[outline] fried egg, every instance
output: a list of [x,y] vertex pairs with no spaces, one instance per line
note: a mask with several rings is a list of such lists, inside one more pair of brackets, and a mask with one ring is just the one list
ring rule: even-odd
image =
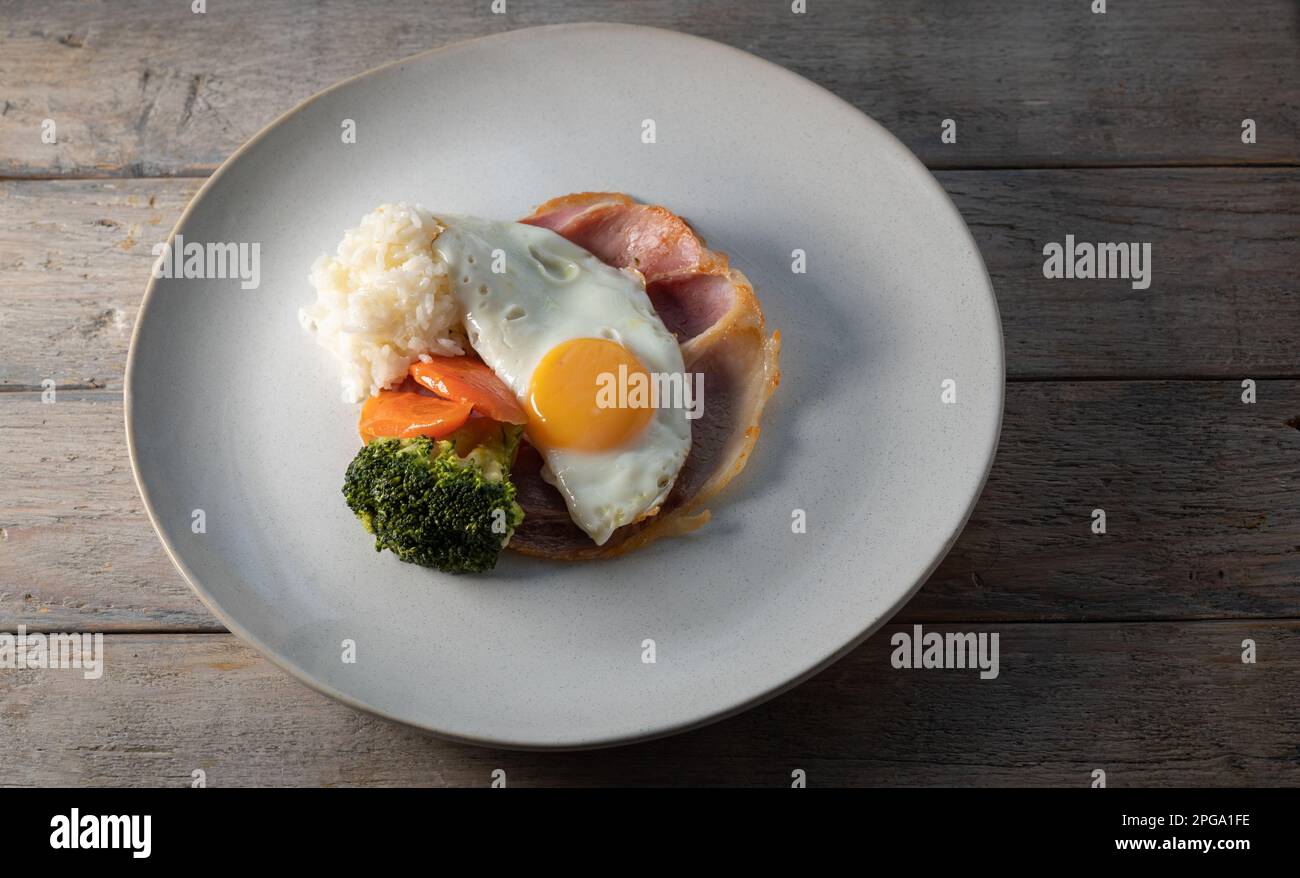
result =
[[516,396],[527,413],[526,437],[545,459],[542,477],[561,492],[574,522],[599,546],[618,528],[653,514],[665,500],[691,449],[689,408],[661,399],[652,408],[634,394],[619,395],[615,405],[607,392],[613,379],[621,388],[643,386],[663,375],[687,380],[680,347],[655,312],[638,272],[616,269],[552,231],[530,225],[453,215],[436,215],[443,229],[431,246],[447,269],[471,346]]

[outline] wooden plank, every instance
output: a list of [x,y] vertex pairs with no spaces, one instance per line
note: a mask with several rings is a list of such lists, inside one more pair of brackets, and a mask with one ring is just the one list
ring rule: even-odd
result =
[[[123,635],[104,638],[105,674],[89,681],[77,670],[0,670],[0,728],[7,743],[0,785],[189,786],[197,768],[211,787],[258,785],[488,786],[494,769],[504,769],[511,787],[683,785],[790,786],[792,770],[803,769],[810,787],[877,785],[1091,786],[1093,770],[1105,770],[1107,786],[1300,786],[1299,718],[1293,701],[1277,697],[1300,687],[1299,621],[1107,625],[1000,625],[988,631],[999,635],[999,676],[986,681],[970,670],[899,670],[890,665],[890,636],[903,628],[891,625],[836,665],[791,692],[740,716],[691,733],[635,746],[579,754],[503,752],[443,742],[416,731],[356,712],[301,685],[229,635]],[[1257,664],[1242,664],[1242,640],[1256,642]]]
[[[1235,378],[1300,375],[1295,336],[1300,320],[1296,265],[1300,265],[1300,171],[1223,169],[1173,170],[1127,170],[1093,171],[958,172],[938,175],[975,235],[998,297],[1010,378],[1222,376]],[[1064,243],[1068,234],[1078,242],[1150,243],[1152,264],[1150,288],[1140,291],[1127,280],[1045,279],[1043,246]]]
[[0,621],[0,625],[24,623],[45,628],[89,627],[95,630],[129,629],[142,626],[175,630],[223,630],[176,571],[148,521],[133,480],[126,449],[121,396],[117,393],[62,391],[52,404],[41,403],[39,394],[0,394]]
[[[970,523],[952,552],[899,619],[1200,619],[1237,616],[1300,617],[1300,507],[1295,498],[1300,479],[1300,381],[1259,382],[1257,403],[1244,404],[1239,382],[1048,382],[1009,385],[1002,436],[994,469]],[[1106,534],[1093,534],[1094,509],[1106,512]]]
[[[988,486],[967,529],[949,557],[898,620],[1125,620],[1300,617],[1300,508],[1294,500],[1300,469],[1300,381],[1261,381],[1256,405],[1242,404],[1240,387],[1230,382],[1030,382],[1009,386],[1002,443]],[[126,461],[120,400],[112,393],[66,391],[48,406],[36,392],[0,395],[0,631],[21,623],[56,630],[221,630],[173,570],[143,512]],[[1094,508],[1107,511],[1107,534],[1091,533]]]
[[[0,73],[0,176],[204,174],[277,115],[324,87],[374,66],[462,39],[540,24],[603,19],[653,25],[707,36],[772,60],[820,83],[885,124],[929,164],[947,167],[1015,167],[1070,164],[1295,163],[1299,158],[1296,106],[1300,106],[1300,59],[1295,52],[1299,23],[1289,0],[1226,4],[1213,0],[1147,0],[1140,4],[1115,3],[1105,15],[1090,14],[1088,2],[1052,3],[996,0],[951,4],[914,0],[820,0],[797,16],[786,2],[647,0],[619,5],[597,0],[510,3],[506,15],[492,15],[487,0],[386,2],[381,15],[367,4],[222,0],[196,16],[187,4],[137,0],[92,5],[72,0],[11,0],[5,7]],[[1258,124],[1258,143],[1241,143],[1241,122],[1249,116]],[[941,119],[958,122],[958,143],[940,143]],[[57,122],[58,143],[46,145],[40,137],[44,119]]]
[[[991,274],[1001,310],[1010,378],[1137,377],[1294,377],[1299,371],[1294,338],[1300,315],[1294,267],[1300,264],[1300,169],[1137,169],[1133,170],[944,172],[939,175],[973,230]],[[164,239],[200,180],[0,181],[0,389],[32,389],[47,377],[67,386],[119,389],[132,326],[152,263],[151,246]],[[1042,247],[1070,233],[1080,241],[1148,242],[1153,245],[1153,281],[1149,290],[1135,290],[1124,280],[1045,280]]]
[[48,378],[65,387],[120,389],[132,330],[153,262],[152,245],[165,239],[202,180],[176,180],[0,183],[0,348],[0,390],[39,389]]

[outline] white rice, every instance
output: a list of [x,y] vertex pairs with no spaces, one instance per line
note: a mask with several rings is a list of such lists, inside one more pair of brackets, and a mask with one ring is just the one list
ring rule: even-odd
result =
[[310,280],[317,293],[317,301],[299,310],[299,322],[340,362],[343,400],[357,403],[402,380],[412,361],[434,355],[459,355],[465,351],[459,308],[452,296],[445,266],[435,256],[430,244],[442,230],[436,219],[420,205],[383,204],[362,218],[360,226],[347,230],[333,257],[323,253],[312,266]]

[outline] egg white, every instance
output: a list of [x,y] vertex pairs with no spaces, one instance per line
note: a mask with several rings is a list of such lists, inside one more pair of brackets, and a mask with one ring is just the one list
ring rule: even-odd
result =
[[[542,358],[557,345],[576,338],[605,338],[619,343],[634,354],[649,372],[684,375],[685,368],[678,343],[655,313],[639,272],[617,270],[554,232],[536,226],[455,215],[437,215],[445,230],[433,241],[433,249],[446,266],[471,345],[527,409],[531,379]],[[645,517],[665,500],[691,448],[691,429],[685,408],[656,407],[645,430],[619,448],[593,453],[544,447],[528,437],[546,461],[541,475],[561,492],[574,522],[601,546],[616,529]]]

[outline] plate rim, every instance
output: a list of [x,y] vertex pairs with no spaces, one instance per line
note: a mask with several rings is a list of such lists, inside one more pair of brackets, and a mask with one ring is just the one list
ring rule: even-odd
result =
[[997,344],[996,372],[997,418],[980,477],[959,522],[917,579],[868,627],[809,667],[783,683],[718,710],[673,725],[608,737],[585,740],[580,732],[567,742],[549,743],[461,735],[392,714],[323,683],[250,632],[221,609],[166,536],[142,478],[134,429],[133,379],[144,318],[160,281],[151,271],[133,326],[123,377],[123,407],[127,447],[133,480],[148,518],[169,559],[207,610],[231,633],[255,649],[263,658],[310,688],[355,709],[444,740],[500,750],[565,752],[613,748],[673,736],[731,718],[788,692],[830,667],[885,626],[916,594],[950,552],[965,529],[985,489],[1001,440],[1006,394],[1005,338],[996,294],[985,261],[964,217],[942,184],[917,156],[883,125],[834,92],[781,65],[744,50],[712,39],[668,28],[611,22],[587,21],[520,28],[461,40],[426,50],[353,74],[311,95],[274,118],[227,156],[192,196],[164,240],[170,242],[215,185],[244,154],[295,115],[317,101],[364,78],[468,44],[482,42],[507,42],[557,30],[648,32],[703,44],[779,72],[791,86],[804,88],[851,111],[886,138],[959,219],[967,241],[978,262],[988,298],[993,307]]

